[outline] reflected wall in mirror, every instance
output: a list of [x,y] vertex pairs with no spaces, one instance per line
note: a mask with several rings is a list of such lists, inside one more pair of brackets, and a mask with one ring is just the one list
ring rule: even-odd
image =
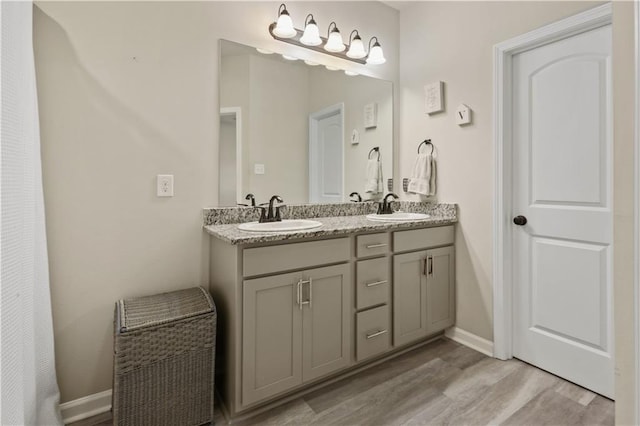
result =
[[[393,103],[391,82],[363,76],[348,76],[342,71],[331,71],[322,66],[310,66],[301,61],[290,61],[277,54],[264,55],[254,48],[221,39],[220,58],[219,206],[230,206],[246,202],[245,195],[254,193],[258,202],[266,202],[272,194],[279,194],[290,204],[348,201],[352,192],[359,192],[364,199],[382,197],[387,190],[387,180],[393,176]],[[376,163],[378,152],[370,153],[374,147],[379,147],[380,164]],[[376,185],[375,174],[381,174],[380,185]]]

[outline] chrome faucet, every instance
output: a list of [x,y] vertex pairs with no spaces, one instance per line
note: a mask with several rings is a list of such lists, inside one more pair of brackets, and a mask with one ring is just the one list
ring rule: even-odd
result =
[[391,207],[391,203],[394,201],[388,201],[388,198],[391,197],[394,199],[399,199],[398,195],[397,195],[393,193],[388,193],[379,204],[378,206],[378,210],[377,214],[392,214],[393,212],[392,208]]
[[357,200],[355,199],[350,200],[350,201],[355,202],[362,202],[362,198],[360,194],[357,192],[353,192],[350,194],[350,198],[351,197],[357,196]]

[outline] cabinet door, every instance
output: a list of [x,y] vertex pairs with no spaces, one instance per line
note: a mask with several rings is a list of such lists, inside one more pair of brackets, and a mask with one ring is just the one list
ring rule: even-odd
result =
[[398,346],[412,342],[426,336],[428,331],[427,325],[426,302],[426,294],[427,288],[425,270],[426,255],[428,251],[420,251],[398,255],[394,255],[393,290],[394,345]]
[[309,270],[303,272],[302,296],[303,303],[303,381],[306,382],[348,366],[351,358],[351,296],[352,292],[351,271],[351,265],[347,264]]
[[242,405],[247,405],[267,397],[284,391],[302,383],[302,327],[302,312],[297,302],[298,281],[302,278],[300,273],[291,273],[244,281],[243,304]]
[[453,246],[440,248],[427,251],[427,311],[428,333],[440,331],[455,324],[455,251]]

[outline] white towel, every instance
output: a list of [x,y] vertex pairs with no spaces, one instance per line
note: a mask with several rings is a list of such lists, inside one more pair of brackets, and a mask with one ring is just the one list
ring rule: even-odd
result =
[[367,163],[365,193],[378,194],[384,192],[383,178],[382,171],[382,166],[381,162],[377,159],[369,159]]
[[436,164],[432,154],[422,153],[417,156],[412,176],[409,181],[408,188],[408,192],[416,193],[427,196],[433,196],[436,192]]

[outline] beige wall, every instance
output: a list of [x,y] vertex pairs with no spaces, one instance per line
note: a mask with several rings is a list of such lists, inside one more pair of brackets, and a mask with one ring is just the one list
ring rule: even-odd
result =
[[[265,202],[276,193],[282,196],[286,203],[308,203],[308,126],[309,74],[306,66],[301,62],[290,64],[274,60],[270,57],[253,55],[250,59],[250,90],[249,123],[250,129],[248,137],[249,147],[249,187],[256,196],[259,202]],[[259,175],[252,172],[255,163],[265,164],[265,175]],[[282,93],[283,86],[287,88],[286,93]],[[287,102],[279,102],[284,96]]]
[[[202,208],[216,204],[218,189],[218,39],[222,38],[343,66],[345,62],[275,41],[268,34],[267,25],[274,20],[280,3],[270,2],[66,2],[40,2],[34,7],[34,33],[42,144],[44,184],[58,378],[64,402],[111,388],[112,324],[114,301],[123,298],[208,283],[208,237],[202,232]],[[357,27],[364,36],[377,35],[383,44],[388,62],[380,67],[352,67],[377,77],[397,82],[398,58],[398,12],[379,2],[286,2],[297,27],[310,11],[321,24],[336,20],[344,32]],[[165,173],[175,174],[175,198],[155,198],[155,175]]]
[[[414,160],[416,145],[424,138],[431,138],[437,147],[439,162],[439,201],[459,203],[460,208],[456,243],[457,305],[457,326],[489,340],[493,339],[492,302],[492,273],[493,141],[492,137],[493,45],[533,29],[600,4],[589,2],[418,2],[401,11],[400,64],[400,176],[408,176]],[[615,300],[617,352],[616,367],[616,414],[621,425],[631,423],[631,406],[634,396],[631,382],[633,373],[632,330],[632,194],[633,76],[633,3],[615,3],[614,10],[615,186]],[[446,112],[430,116],[424,114],[423,85],[438,80],[445,81]],[[473,125],[461,128],[455,124],[454,111],[459,103],[466,103],[473,111]]]
[[635,394],[634,377],[638,377],[635,369],[634,346],[634,316],[633,309],[634,291],[633,287],[634,263],[639,261],[634,258],[633,236],[634,164],[634,56],[634,11],[632,2],[615,2],[613,12],[614,131],[614,292],[615,350],[616,356],[615,369],[616,425],[631,425],[640,423],[640,419],[634,420],[634,404],[640,396]]

